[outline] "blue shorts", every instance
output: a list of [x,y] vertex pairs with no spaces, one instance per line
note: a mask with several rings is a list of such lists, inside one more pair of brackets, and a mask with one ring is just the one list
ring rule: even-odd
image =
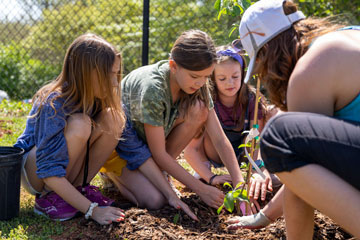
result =
[[126,125],[118,144],[116,150],[119,156],[123,159],[127,161],[126,167],[130,170],[134,170],[141,166],[145,161],[151,157],[151,153],[149,149],[147,144],[139,137],[136,131],[133,127],[132,122],[127,115]]

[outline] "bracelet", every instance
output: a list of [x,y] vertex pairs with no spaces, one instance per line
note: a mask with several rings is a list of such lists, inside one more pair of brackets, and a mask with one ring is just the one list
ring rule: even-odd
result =
[[212,183],[215,177],[219,175],[214,174],[209,180],[209,185],[212,185]]
[[[263,160],[259,159],[255,161],[256,164],[260,169],[265,166]],[[252,167],[253,170],[255,170],[255,167]]]
[[85,219],[90,219],[88,218],[93,216],[92,215],[94,208],[98,206],[98,203],[94,202],[92,202],[89,207],[89,208],[86,213],[85,215]]

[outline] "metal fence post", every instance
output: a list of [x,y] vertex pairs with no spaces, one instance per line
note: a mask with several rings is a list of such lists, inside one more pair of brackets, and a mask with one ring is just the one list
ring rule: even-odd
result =
[[143,3],[143,26],[142,45],[142,65],[148,65],[149,51],[149,16],[150,0],[144,0]]

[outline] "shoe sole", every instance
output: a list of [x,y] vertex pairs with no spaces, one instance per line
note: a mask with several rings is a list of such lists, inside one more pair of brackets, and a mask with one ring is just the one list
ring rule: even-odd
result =
[[51,218],[46,214],[43,212],[35,208],[34,207],[34,212],[35,214],[44,216],[49,219],[62,222],[63,221],[69,220],[73,218],[78,214],[76,212],[75,215],[70,217],[64,218],[56,218],[58,219]]

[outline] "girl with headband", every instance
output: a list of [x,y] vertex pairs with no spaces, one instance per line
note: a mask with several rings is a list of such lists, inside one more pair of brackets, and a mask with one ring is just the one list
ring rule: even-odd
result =
[[[213,92],[214,106],[215,111],[219,119],[221,126],[230,142],[237,157],[240,161],[243,160],[244,152],[244,148],[238,148],[244,141],[246,134],[242,134],[243,131],[250,129],[253,123],[254,115],[254,109],[256,102],[254,89],[250,85],[244,84],[245,70],[245,62],[243,56],[238,53],[235,49],[225,46],[217,47],[217,63],[211,78],[211,83],[214,88]],[[223,161],[206,131],[192,140],[185,150],[185,157],[196,172],[194,176],[198,178],[203,179],[212,185],[222,184],[231,181],[231,177],[227,175],[216,176],[211,173],[211,165],[216,168],[224,166]],[[272,191],[272,183],[271,176],[263,166],[263,161],[260,159],[256,161],[267,177],[263,181],[259,174],[253,174],[254,178],[250,181],[252,186],[249,195],[257,200],[260,196],[262,200],[265,200],[267,190]],[[259,108],[258,120],[260,132],[263,127],[268,107],[263,95],[259,103]],[[255,200],[252,206],[252,212],[255,213],[261,208]],[[276,179],[278,184],[280,182]]]

